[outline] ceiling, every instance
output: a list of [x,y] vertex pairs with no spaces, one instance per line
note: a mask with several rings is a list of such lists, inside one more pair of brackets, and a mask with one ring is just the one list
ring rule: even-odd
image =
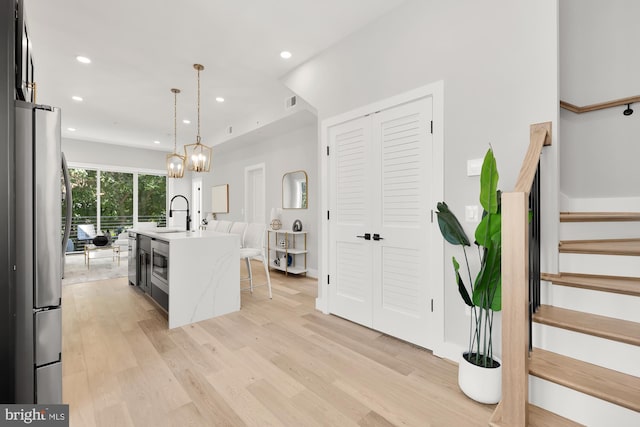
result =
[[[173,88],[181,89],[178,99],[178,147],[195,141],[196,123],[197,76],[192,64],[199,63],[206,67],[201,73],[201,135],[205,144],[209,135],[215,134],[248,116],[284,105],[284,99],[292,93],[278,79],[297,66],[361,27],[399,5],[403,0],[153,0],[24,0],[27,20],[33,45],[35,80],[38,85],[38,103],[62,107],[62,137],[171,151],[173,146]],[[89,57],[93,63],[85,65],[75,60],[78,55]],[[284,50],[292,51],[293,57],[285,61],[278,55]],[[82,102],[72,100],[72,96],[82,96]],[[219,96],[226,100],[222,104],[214,100]],[[183,118],[191,120],[191,124],[182,123]]]

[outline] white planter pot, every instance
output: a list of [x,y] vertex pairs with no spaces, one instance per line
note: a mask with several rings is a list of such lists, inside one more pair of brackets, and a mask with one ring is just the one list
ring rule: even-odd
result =
[[490,404],[494,404],[500,402],[501,396],[502,362],[494,356],[494,360],[500,362],[500,366],[496,368],[487,368],[481,367],[469,362],[461,354],[459,362],[458,381],[459,386],[463,393],[472,399],[481,403]]

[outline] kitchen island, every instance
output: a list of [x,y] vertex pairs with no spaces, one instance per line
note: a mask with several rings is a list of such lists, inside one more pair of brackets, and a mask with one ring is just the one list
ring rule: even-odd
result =
[[[169,229],[157,228],[136,230],[138,241],[138,248],[144,247],[145,242],[150,242],[149,276],[145,284],[136,283],[168,312],[168,325],[170,329],[240,310],[239,259],[240,239],[236,235],[205,230],[193,231],[178,231]],[[137,256],[137,270],[141,268],[140,263],[141,257]],[[137,278],[147,276],[138,271]]]

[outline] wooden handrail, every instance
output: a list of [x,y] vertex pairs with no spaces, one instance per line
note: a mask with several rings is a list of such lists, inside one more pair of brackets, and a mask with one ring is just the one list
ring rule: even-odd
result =
[[551,135],[551,122],[547,122],[530,125],[530,142],[528,150],[523,161],[514,191],[529,193],[536,172],[543,146],[548,146],[552,144]]
[[560,107],[569,111],[579,114],[608,108],[640,102],[640,95],[636,96],[630,97],[594,104],[588,105],[580,107],[561,100],[560,103]]
[[542,147],[551,144],[551,122],[530,125],[530,144],[522,165],[514,192],[502,193],[501,203],[502,209],[502,324],[502,400],[493,418],[498,419],[501,426],[524,427],[528,425],[528,404],[529,298],[529,195],[540,159]]

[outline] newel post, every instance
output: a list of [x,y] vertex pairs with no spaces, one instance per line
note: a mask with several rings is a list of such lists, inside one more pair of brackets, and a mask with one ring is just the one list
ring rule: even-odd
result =
[[528,402],[528,361],[529,339],[528,312],[529,276],[529,256],[528,213],[529,207],[528,194],[524,192],[502,193],[502,304],[503,308],[502,321],[502,357],[503,365],[502,388],[502,420],[505,426],[524,427],[528,424],[527,408]]

